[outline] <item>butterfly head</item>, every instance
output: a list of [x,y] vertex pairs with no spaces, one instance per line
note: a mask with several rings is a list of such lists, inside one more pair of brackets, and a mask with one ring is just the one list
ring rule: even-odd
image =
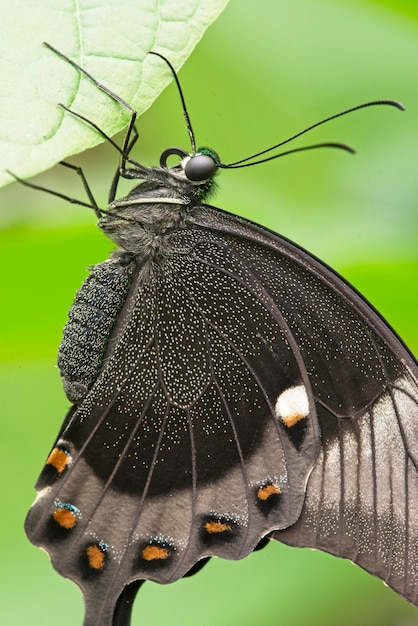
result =
[[[196,191],[201,190],[199,194],[207,195],[213,187],[213,180],[218,170],[220,163],[220,159],[217,153],[210,148],[204,147],[199,148],[196,152],[188,153],[180,148],[173,147],[168,149],[163,152],[160,158],[160,166],[164,169],[169,171],[175,178],[195,187]],[[167,162],[168,158],[173,155],[181,157],[180,163],[173,167],[168,167]]]

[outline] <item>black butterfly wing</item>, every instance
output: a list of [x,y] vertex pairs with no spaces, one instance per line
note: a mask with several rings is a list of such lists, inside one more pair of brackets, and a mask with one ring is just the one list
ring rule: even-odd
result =
[[340,277],[313,257],[290,242],[251,223],[209,209],[197,218],[201,226],[231,234],[230,245],[243,257],[252,258],[260,278],[279,307],[297,343],[311,382],[321,433],[321,452],[308,482],[304,507],[298,522],[287,529],[274,532],[271,537],[292,545],[318,548],[350,559],[379,577],[414,604],[418,603],[418,374],[416,362],[394,333],[368,303]]
[[[128,624],[134,580],[150,579],[166,584],[186,574],[199,560],[211,555],[241,559],[267,534],[296,545],[311,545],[348,557],[384,579],[407,598],[416,602],[417,540],[417,382],[415,362],[386,324],[343,280],[299,248],[267,230],[205,205],[189,216],[187,228],[173,232],[167,239],[167,253],[156,263],[131,262],[129,272],[118,256],[95,268],[77,297],[62,351],[68,393],[79,403],[72,408],[39,480],[39,495],[26,520],[28,538],[48,551],[56,569],[82,587],[86,604],[85,626]],[[85,378],[93,383],[83,401]]]
[[[311,383],[302,354],[271,287],[257,268],[258,255],[262,264],[264,248],[240,235],[233,237],[192,224],[167,238],[167,253],[153,263],[132,262],[128,271],[118,256],[95,268],[76,298],[61,350],[67,393],[79,403],[72,408],[37,485],[38,495],[25,524],[30,541],[47,549],[56,570],[82,587],[86,605],[85,626],[124,624],[130,618],[118,601],[126,586],[139,578],[169,583],[185,575],[201,559],[214,555],[232,559],[244,558],[271,530],[287,528],[299,519],[305,496],[306,484],[320,450],[320,437]],[[100,371],[86,396],[82,400],[85,379],[100,362]],[[239,248],[240,241],[252,253],[246,256]],[[99,357],[105,343],[105,358]]]

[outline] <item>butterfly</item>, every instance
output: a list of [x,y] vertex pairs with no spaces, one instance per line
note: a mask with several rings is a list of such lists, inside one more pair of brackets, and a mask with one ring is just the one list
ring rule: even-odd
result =
[[[120,165],[112,182],[107,210],[98,208],[82,171],[64,162],[80,174],[90,202],[77,202],[96,211],[99,227],[118,247],[107,260],[94,266],[74,299],[59,350],[58,363],[70,408],[37,483],[38,494],[24,524],[29,540],[47,551],[57,572],[79,584],[85,599],[85,626],[128,626],[135,594],[144,580],[169,583],[195,572],[212,556],[240,560],[272,538],[295,546],[318,548],[351,560],[381,579],[418,606],[418,366],[411,353],[370,304],[342,278],[301,247],[259,225],[207,204],[219,169],[247,166],[279,156],[264,156],[286,142],[226,166],[212,149],[195,147],[194,135],[176,73],[164,56],[177,84],[191,141],[191,151],[171,147],[161,155],[159,167],[146,167],[130,156],[138,138],[135,110],[66,56],[47,46],[132,113],[122,148],[84,116],[64,107],[70,114],[91,125],[120,151]],[[126,197],[115,199],[119,177],[140,181]],[[347,149],[343,144],[320,144]],[[402,105],[384,101],[370,104]]]

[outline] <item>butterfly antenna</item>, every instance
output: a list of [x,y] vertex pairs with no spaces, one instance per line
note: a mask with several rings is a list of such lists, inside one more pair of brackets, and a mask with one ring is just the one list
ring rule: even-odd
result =
[[176,72],[169,60],[158,52],[150,51],[149,53],[162,59],[166,63],[170,70],[174,78],[181,101],[184,116],[186,123],[187,131],[189,135],[190,140],[193,154],[197,153],[196,152],[196,145],[195,138],[192,126],[186,105],[185,100],[181,86]]
[[257,157],[261,156],[286,144],[317,127],[337,118],[341,117],[358,110],[372,106],[387,105],[392,106],[401,110],[405,110],[404,106],[399,102],[392,100],[377,100],[361,104],[328,117],[308,127],[285,140],[274,145],[266,149],[247,157],[228,164],[222,164],[217,167],[224,168],[233,168],[246,167],[264,162],[292,153],[319,147],[333,147],[343,149],[350,152],[355,152],[352,148],[346,144],[334,143],[318,144],[284,152],[267,158],[250,163],[246,163]]
[[[313,144],[288,150],[262,159],[250,162],[241,163],[237,165],[233,164],[222,164],[218,165],[219,168],[230,169],[235,169],[247,167],[267,162],[276,159],[280,157],[299,152],[302,152],[319,148],[333,148],[340,149],[352,154],[356,152],[354,148],[346,144],[334,142],[327,142],[325,143]],[[253,157],[248,158],[254,158],[255,154]]]

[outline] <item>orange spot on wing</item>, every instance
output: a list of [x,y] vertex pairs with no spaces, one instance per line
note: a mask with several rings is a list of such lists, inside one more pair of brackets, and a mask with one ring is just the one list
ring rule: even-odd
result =
[[257,496],[260,500],[265,501],[269,498],[274,495],[279,495],[281,492],[280,488],[277,485],[273,484],[266,484],[268,485],[263,486],[258,489]]
[[66,508],[57,508],[53,514],[53,518],[62,528],[70,529],[74,528],[77,522],[77,518],[76,514],[72,511]]
[[69,461],[69,455],[63,450],[59,448],[54,448],[51,452],[45,464],[51,465],[57,470],[60,475],[67,466]]
[[100,547],[94,544],[89,546],[86,551],[88,559],[89,565],[92,569],[98,570],[102,569],[105,563],[105,556],[104,552],[100,548]]
[[286,427],[290,428],[303,419],[307,417],[305,414],[298,413],[294,413],[284,416],[282,416],[282,421]]
[[142,558],[147,561],[160,560],[167,559],[170,555],[170,551],[166,548],[161,546],[155,545],[148,545],[143,549],[142,554]]
[[218,521],[209,521],[205,523],[205,530],[210,534],[215,534],[232,531],[232,526],[226,523]]

